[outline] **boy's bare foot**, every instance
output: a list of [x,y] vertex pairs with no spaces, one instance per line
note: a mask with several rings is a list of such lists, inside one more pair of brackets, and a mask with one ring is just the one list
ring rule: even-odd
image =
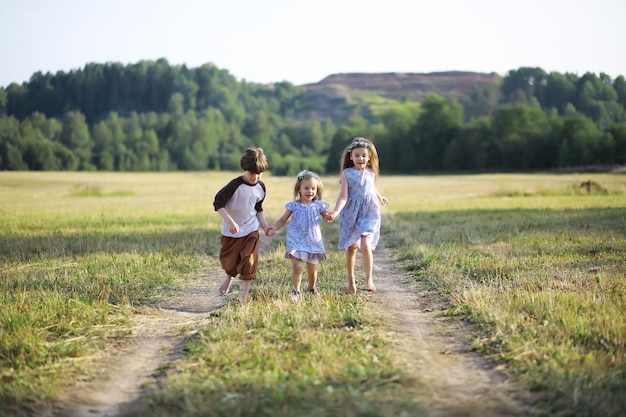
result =
[[241,291],[239,299],[239,303],[243,304],[245,303],[248,297],[249,292],[251,284],[251,280],[242,280],[241,283]]
[[368,282],[366,286],[366,291],[369,292],[375,292],[376,290],[376,286],[372,283],[374,282]]
[[227,295],[230,289],[230,287],[232,283],[233,278],[231,277],[226,277],[223,281],[219,288],[219,294],[222,295]]

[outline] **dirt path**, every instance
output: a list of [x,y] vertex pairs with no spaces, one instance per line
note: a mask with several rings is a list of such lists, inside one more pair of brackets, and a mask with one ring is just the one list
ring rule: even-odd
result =
[[[481,356],[467,351],[468,327],[462,323],[444,318],[439,307],[432,303],[409,282],[387,251],[382,248],[375,253],[376,268],[375,277],[378,291],[370,296],[385,307],[390,335],[394,338],[398,356],[403,368],[411,371],[422,386],[423,399],[428,405],[429,417],[477,417],[532,416],[530,409],[525,406],[524,390],[490,367]],[[158,369],[176,360],[184,343],[202,324],[209,312],[222,307],[226,299],[217,295],[222,272],[217,270],[192,282],[179,297],[168,301],[152,314],[137,318],[130,341],[125,348],[106,358],[100,374],[91,376],[90,380],[78,381],[74,390],[63,395],[55,405],[46,411],[41,417],[109,417],[122,416],[135,400],[140,398],[143,385],[151,380]]]
[[469,350],[470,325],[445,317],[442,304],[429,299],[425,291],[417,290],[405,273],[399,269],[387,250],[382,248],[375,253],[376,300],[384,305],[391,334],[395,341],[396,354],[404,369],[410,370],[422,386],[423,400],[428,405],[429,417],[478,417],[531,416],[528,393],[523,387],[489,365],[482,356]]
[[[200,328],[210,312],[220,308],[225,304],[226,299],[218,295],[218,286],[222,279],[222,275],[216,276],[203,275],[186,286],[184,292],[162,304],[150,314],[136,317],[130,340],[123,349],[103,358],[97,374],[89,376],[90,380],[78,381],[73,389],[63,394],[54,406],[41,417],[110,417],[123,415],[141,395],[143,385],[152,380],[155,372],[180,357],[182,348],[186,341]],[[215,274],[219,271],[210,271]]]

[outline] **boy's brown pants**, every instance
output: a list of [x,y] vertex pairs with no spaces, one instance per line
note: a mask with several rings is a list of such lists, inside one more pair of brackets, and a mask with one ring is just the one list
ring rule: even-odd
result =
[[241,280],[255,280],[258,261],[259,239],[259,232],[255,231],[244,237],[237,238],[222,236],[221,241],[221,246],[219,255],[222,267],[227,274],[231,277],[239,275]]

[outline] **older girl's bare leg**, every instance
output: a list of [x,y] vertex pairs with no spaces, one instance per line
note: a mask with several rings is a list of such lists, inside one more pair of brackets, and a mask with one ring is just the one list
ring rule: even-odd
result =
[[346,264],[348,279],[348,289],[347,293],[353,295],[357,294],[356,288],[354,268],[355,268],[356,255],[358,244],[355,244],[347,248],[346,253]]
[[365,276],[366,286],[366,290],[372,292],[376,290],[373,280],[373,254],[371,245],[371,241],[370,237],[366,236],[361,236],[361,250],[363,258],[363,267]]

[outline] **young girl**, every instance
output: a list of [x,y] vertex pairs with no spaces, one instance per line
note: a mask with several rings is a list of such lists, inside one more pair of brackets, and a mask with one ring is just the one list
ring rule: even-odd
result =
[[363,266],[366,283],[366,290],[372,292],[376,290],[373,280],[373,251],[376,247],[380,233],[381,220],[379,208],[379,204],[386,205],[390,202],[378,193],[376,185],[379,169],[379,163],[378,154],[374,145],[370,140],[358,136],[347,147],[342,156],[341,165],[340,192],[334,210],[327,215],[327,220],[332,221],[343,210],[340,219],[338,248],[346,251],[346,263],[348,275],[348,294],[356,294],[356,288],[354,271],[357,248],[361,250],[363,257]]
[[287,250],[285,258],[292,260],[292,279],[293,291],[291,296],[292,300],[297,301],[300,295],[301,276],[305,262],[308,278],[308,290],[311,294],[316,292],[317,273],[317,264],[327,259],[322,238],[320,224],[322,218],[326,218],[329,203],[322,201],[322,183],[318,175],[313,172],[304,170],[298,174],[294,189],[294,200],[285,204],[286,211],[270,229],[270,236],[272,236],[293,216],[287,230],[286,241]]

